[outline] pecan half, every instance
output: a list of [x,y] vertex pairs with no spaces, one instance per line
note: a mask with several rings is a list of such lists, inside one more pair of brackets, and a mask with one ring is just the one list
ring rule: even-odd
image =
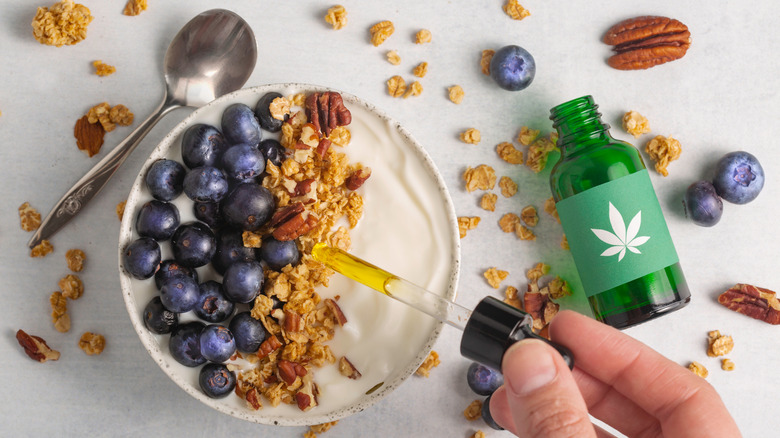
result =
[[615,25],[608,30],[603,39],[604,43],[614,46],[613,49],[616,53],[608,59],[608,63],[611,67],[621,70],[632,70],[645,69],[681,58],[685,55],[691,43],[690,33],[686,25],[674,19],[656,16],[642,16],[623,21]]
[[302,202],[297,202],[276,210],[268,223],[268,227],[274,227],[278,225],[287,221],[296,215],[304,211],[304,206]]
[[272,235],[276,240],[283,241],[293,240],[300,236],[305,234],[312,230],[316,226],[319,221],[317,217],[313,214],[309,214],[304,217],[304,213],[299,213],[280,225],[273,231]]
[[281,360],[277,363],[277,367],[279,374],[279,378],[283,381],[289,386],[293,384],[298,376],[302,377],[307,374],[307,370],[301,365],[295,362],[285,360]]
[[364,184],[367,179],[371,176],[371,167],[366,167],[355,170],[351,175],[346,178],[345,183],[346,187],[350,190],[356,190]]
[[351,112],[344,106],[342,97],[339,93],[333,92],[324,92],[322,93],[312,93],[306,99],[304,106],[309,121],[314,127],[317,132],[322,132],[325,137],[329,136],[331,131],[339,126],[349,125],[351,122]]
[[774,291],[746,284],[737,284],[721,294],[718,298],[719,303],[734,311],[771,324],[780,324],[780,304]]
[[51,349],[43,339],[37,336],[27,334],[27,333],[20,329],[16,332],[16,338],[19,344],[23,347],[26,354],[32,359],[42,363],[48,360],[58,360],[60,356],[59,352]]

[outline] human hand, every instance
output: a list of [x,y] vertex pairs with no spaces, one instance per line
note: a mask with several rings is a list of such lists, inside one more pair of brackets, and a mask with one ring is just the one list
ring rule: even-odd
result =
[[589,413],[629,437],[672,437],[733,438],[742,436],[715,389],[703,379],[620,331],[572,311],[563,311],[556,316],[550,327],[551,340],[569,348],[575,357],[575,369],[570,371],[558,352],[542,341],[529,339],[514,344],[504,355],[502,367],[505,384],[492,395],[490,405],[491,416],[503,427],[521,437],[608,437],[612,435],[590,423]]

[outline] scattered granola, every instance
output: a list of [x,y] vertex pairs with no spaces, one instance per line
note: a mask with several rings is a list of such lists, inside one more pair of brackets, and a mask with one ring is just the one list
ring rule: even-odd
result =
[[480,217],[458,217],[457,221],[458,225],[460,238],[464,238],[466,235],[468,230],[475,229],[480,221]]
[[521,214],[520,216],[523,222],[528,226],[533,227],[537,225],[539,220],[535,206],[530,205],[525,207],[521,210]]
[[506,176],[502,176],[499,181],[499,187],[503,196],[508,198],[511,197],[517,193],[518,186],[512,179]]
[[58,284],[63,295],[64,296],[70,299],[75,300],[79,298],[83,295],[84,289],[83,283],[79,277],[73,274],[69,274],[60,280]]
[[481,430],[477,430],[474,434],[471,435],[471,438],[485,438],[485,434]]
[[422,29],[416,33],[415,38],[415,43],[418,44],[430,43],[432,40],[432,35],[430,31],[426,29]]
[[515,233],[517,237],[521,240],[529,240],[533,241],[536,240],[536,236],[532,230],[521,224],[515,228]]
[[511,143],[507,142],[502,142],[496,146],[496,150],[499,157],[506,162],[510,164],[523,164],[524,162],[523,152],[515,148]]
[[566,281],[562,279],[558,276],[557,276],[548,283],[547,287],[549,291],[551,298],[555,299],[559,299],[572,294],[570,287]]
[[518,295],[518,289],[513,286],[507,286],[505,293],[505,297],[504,302],[517,308],[522,310],[524,308],[523,303],[520,299]]
[[387,85],[388,93],[391,97],[401,97],[406,90],[406,85],[405,80],[400,76],[396,75],[387,80],[386,85]]
[[730,336],[724,336],[717,330],[713,330],[708,333],[708,346],[707,355],[710,357],[724,356],[728,354],[733,350],[734,344],[733,338]]
[[123,202],[118,203],[115,210],[119,221],[121,221],[123,217],[124,212],[126,203],[126,201],[121,201]]
[[32,359],[42,363],[48,360],[57,360],[61,357],[59,352],[50,348],[47,344],[45,340],[37,336],[27,334],[27,333],[20,329],[16,333],[16,338],[18,343],[24,350],[27,355]]
[[681,153],[681,146],[679,141],[671,137],[666,137],[659,135],[648,141],[645,149],[646,153],[656,162],[655,167],[656,171],[664,176],[668,176],[667,167],[671,161],[673,161],[679,158]]
[[560,219],[557,210],[555,201],[553,197],[549,197],[544,203],[543,210],[550,215],[560,223]]
[[382,44],[387,38],[393,34],[394,30],[394,24],[390,21],[386,20],[375,24],[369,29],[371,37],[371,41],[374,46],[378,46]]
[[528,151],[528,155],[526,159],[526,166],[536,173],[541,172],[546,167],[548,155],[556,148],[555,143],[548,138],[543,137],[535,140],[530,146]]
[[705,379],[708,375],[708,371],[706,367],[704,367],[701,363],[694,361],[689,364],[687,368],[692,372],[697,375]]
[[420,366],[416,371],[416,374],[423,377],[429,377],[430,372],[433,368],[438,366],[441,362],[439,358],[439,354],[434,350],[432,350]]
[[427,74],[428,70],[428,63],[426,62],[422,62],[416,66],[413,70],[413,75],[417,77],[422,78]]
[[503,232],[508,233],[515,232],[516,227],[520,226],[520,217],[513,213],[506,213],[500,218],[499,223],[500,228]]
[[483,273],[483,275],[487,281],[494,289],[498,289],[500,287],[500,283],[508,277],[509,273],[506,271],[500,270],[494,267],[492,267]]
[[417,81],[413,81],[409,86],[406,92],[405,94],[404,92],[403,98],[406,98],[410,96],[418,96],[423,92],[423,88],[421,83]]
[[97,60],[92,63],[95,69],[95,73],[99,76],[107,76],[112,74],[116,72],[116,68],[114,66],[103,63],[102,60]]
[[346,26],[347,22],[347,12],[343,5],[335,5],[327,10],[327,13],[325,17],[325,21],[332,26],[333,30],[339,30]]
[[532,268],[526,272],[526,277],[529,283],[538,283],[539,280],[550,272],[551,267],[545,263],[539,262]]
[[387,52],[386,57],[389,63],[394,64],[392,65],[397,65],[401,64],[401,58],[397,51],[395,50],[391,50]]
[[65,256],[68,268],[74,272],[81,272],[83,269],[83,265],[86,257],[84,252],[79,249],[71,249],[67,251]]
[[649,125],[648,119],[639,113],[633,110],[625,113],[622,119],[622,125],[624,130],[628,133],[637,138],[643,134],[651,132]]
[[495,53],[495,50],[489,49],[481,51],[480,65],[481,70],[484,75],[490,75],[490,64]]
[[85,39],[87,35],[87,28],[93,18],[87,6],[75,3],[71,0],[63,0],[48,7],[38,7],[36,14],[32,21],[33,37],[42,44],[51,45],[59,47],[63,45],[73,45]]
[[24,202],[18,209],[20,219],[21,227],[24,231],[34,231],[40,226],[41,222],[41,217],[40,213],[27,202]]
[[132,124],[134,119],[134,115],[128,108],[121,104],[111,107],[108,103],[104,102],[91,108],[87,114],[87,121],[92,124],[100,123],[106,132],[111,132],[117,124],[121,126],[128,126]]
[[127,16],[137,16],[148,8],[147,0],[128,0],[122,13]]
[[464,417],[469,421],[473,421],[481,418],[481,414],[482,406],[483,402],[477,398],[476,400],[472,401],[469,405],[463,412]]
[[460,139],[464,142],[470,144],[478,144],[481,140],[481,135],[480,131],[474,128],[470,128],[460,134]]
[[44,257],[53,251],[53,247],[49,240],[42,240],[39,244],[32,248],[30,253],[30,257]]
[[732,371],[735,369],[735,365],[733,361],[727,358],[723,358],[721,362],[721,369],[725,371]]
[[89,332],[85,332],[81,337],[78,343],[79,347],[88,355],[98,355],[102,353],[105,347],[105,339],[102,335]]
[[540,133],[540,130],[532,130],[526,126],[522,126],[518,134],[517,141],[521,144],[525,146],[529,146],[536,140]]
[[463,178],[466,183],[466,191],[471,192],[478,189],[483,190],[491,190],[495,187],[496,179],[495,172],[493,168],[484,164],[480,164],[475,168],[468,167],[464,173]]
[[335,421],[319,424],[310,426],[310,431],[314,433],[323,433],[328,431],[329,430],[339,422],[339,420],[335,420]]
[[102,146],[104,141],[105,130],[101,124],[93,124],[88,121],[88,117],[86,115],[78,119],[74,127],[74,136],[76,139],[78,149],[84,151],[90,157],[91,157],[97,154]]
[[525,18],[530,15],[529,11],[519,4],[517,0],[507,0],[503,8],[504,12],[514,20],[521,20]]
[[495,207],[497,200],[498,196],[494,193],[485,193],[481,198],[480,204],[481,208],[482,208],[488,211],[495,211]]
[[455,85],[448,88],[448,94],[450,101],[456,104],[460,104],[463,100],[465,93],[460,85]]
[[50,297],[50,303],[52,310],[51,315],[54,326],[57,331],[61,333],[65,333],[69,331],[71,327],[71,321],[69,316],[67,313],[67,298],[59,291],[54,291]]

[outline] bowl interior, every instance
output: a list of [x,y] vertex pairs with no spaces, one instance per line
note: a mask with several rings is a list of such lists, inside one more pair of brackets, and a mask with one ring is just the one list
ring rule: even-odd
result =
[[[168,335],[156,335],[145,328],[141,318],[142,309],[157,293],[153,280],[133,279],[122,266],[122,254],[125,247],[138,237],[134,224],[137,212],[144,203],[152,199],[143,180],[150,165],[162,157],[181,161],[181,136],[186,129],[196,123],[205,123],[219,127],[221,114],[228,105],[239,102],[253,108],[262,95],[274,91],[286,96],[328,90],[322,87],[300,84],[272,84],[239,90],[224,96],[195,111],[166,135],[144,164],[128,195],[119,238],[120,280],[125,303],[133,325],[147,351],[164,372],[187,393],[217,410],[248,421],[279,425],[311,425],[335,420],[365,409],[389,393],[414,372],[430,351],[442,328],[442,323],[337,274],[331,277],[329,287],[316,290],[324,298],[339,296],[339,304],[349,320],[328,343],[336,358],[347,357],[363,375],[359,380],[347,379],[338,372],[337,363],[317,369],[314,379],[320,391],[318,407],[304,413],[294,405],[267,406],[257,411],[248,409],[245,402],[234,394],[222,399],[210,399],[202,393],[197,382],[198,369],[185,367],[174,360],[168,351]],[[372,169],[371,178],[358,190],[365,200],[361,221],[350,232],[352,242],[350,252],[449,299],[454,299],[459,271],[459,239],[455,214],[446,186],[427,153],[403,127],[372,105],[352,95],[341,93],[346,106],[352,112],[351,141],[346,147],[332,146],[346,153],[351,163],[359,162]],[[182,223],[195,220],[191,201],[183,195],[172,202],[179,208]],[[200,281],[221,279],[211,268],[198,268]],[[161,242],[163,260],[173,257],[167,242]],[[180,316],[180,321],[198,319],[189,312]],[[264,131],[264,139],[279,137]],[[237,363],[242,368],[252,366],[246,363]]]

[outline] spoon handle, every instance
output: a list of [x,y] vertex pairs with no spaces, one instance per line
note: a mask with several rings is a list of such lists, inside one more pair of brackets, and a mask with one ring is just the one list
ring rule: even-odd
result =
[[146,119],[126,138],[103,158],[72,187],[68,190],[52,209],[30,240],[27,245],[32,248],[53,235],[64,225],[82,211],[84,207],[108,182],[118,169],[162,117],[170,111],[181,106],[169,102],[166,98],[150,116]]

